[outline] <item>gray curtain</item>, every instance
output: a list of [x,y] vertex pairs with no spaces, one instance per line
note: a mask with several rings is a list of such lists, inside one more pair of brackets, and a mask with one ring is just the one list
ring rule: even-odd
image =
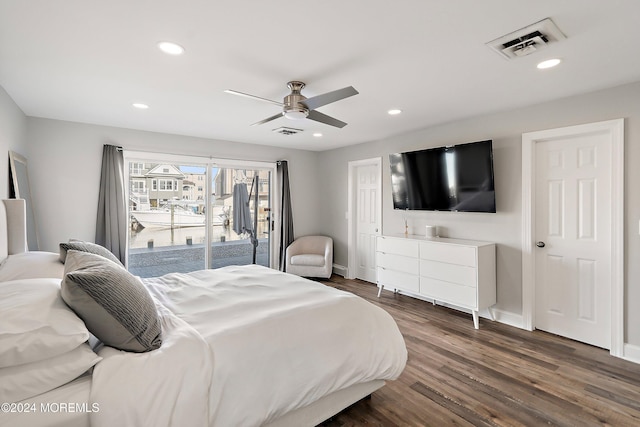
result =
[[124,161],[122,148],[110,145],[104,145],[103,149],[102,166],[99,194],[95,242],[110,250],[124,265],[126,256],[126,235],[127,229],[124,178]]
[[280,216],[281,220],[280,225],[279,263],[280,271],[286,271],[286,249],[294,240],[293,220],[291,202],[289,181],[288,168],[288,162],[283,160],[277,162],[277,177],[281,187],[281,209]]

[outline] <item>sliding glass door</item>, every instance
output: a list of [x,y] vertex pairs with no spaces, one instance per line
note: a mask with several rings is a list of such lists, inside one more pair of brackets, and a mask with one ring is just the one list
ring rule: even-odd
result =
[[128,269],[133,273],[142,277],[151,277],[158,276],[171,272],[188,272],[206,268],[206,238],[205,189],[207,165],[200,165],[169,163],[160,163],[148,159],[129,163],[129,214]]
[[269,163],[204,159],[195,157],[126,152],[126,172],[128,184],[128,196],[129,222],[127,267],[134,274],[144,277],[154,277],[173,272],[187,272],[208,268],[255,263],[270,267],[272,262],[272,180],[275,175],[275,166]]
[[210,267],[215,268],[233,264],[256,264],[270,266],[271,229],[271,171],[267,169],[251,169],[226,167],[218,168],[214,167],[211,171],[213,187],[212,219],[210,223],[212,240],[210,255]]

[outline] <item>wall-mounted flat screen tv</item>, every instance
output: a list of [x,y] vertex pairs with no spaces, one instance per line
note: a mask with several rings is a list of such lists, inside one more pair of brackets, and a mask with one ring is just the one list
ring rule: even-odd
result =
[[392,185],[393,209],[408,210],[456,211],[463,212],[496,212],[493,163],[492,140],[482,141],[401,153],[389,154]]

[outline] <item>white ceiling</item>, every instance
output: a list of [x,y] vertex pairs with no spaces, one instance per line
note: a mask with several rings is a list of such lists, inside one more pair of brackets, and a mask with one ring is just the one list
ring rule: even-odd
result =
[[[533,2],[506,0],[397,0],[252,1],[170,0],[0,0],[0,84],[28,116],[40,117],[218,139],[313,150],[322,150],[385,138],[440,123],[521,106],[640,80],[640,24],[640,0],[540,0]],[[342,130],[308,120],[294,121],[282,118],[260,126],[249,125],[278,112],[278,106],[224,93],[227,88],[279,101],[289,92],[285,84],[291,80],[303,80],[307,85],[302,94],[309,97],[351,85],[361,93],[317,110],[349,123]],[[549,16],[568,38],[530,56],[508,62],[484,44]],[[187,48],[184,55],[172,58],[155,48],[158,41],[173,41]],[[552,56],[564,59],[560,66],[540,72],[534,65]],[[283,125],[305,130],[301,134],[286,136],[270,131]],[[133,101],[151,105],[144,111],[131,108]],[[403,109],[401,116],[388,116],[390,107]],[[323,132],[323,138],[313,138],[313,131]]]

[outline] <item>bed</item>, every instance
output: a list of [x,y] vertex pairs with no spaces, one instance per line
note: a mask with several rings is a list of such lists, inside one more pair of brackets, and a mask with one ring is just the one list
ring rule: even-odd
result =
[[[315,282],[259,266],[233,266],[184,274],[177,273],[149,279],[136,278],[153,302],[162,334],[148,340],[152,351],[123,351],[108,345],[96,344],[91,318],[82,320],[83,310],[75,306],[67,282],[75,277],[72,265],[84,262],[106,264],[98,255],[70,250],[62,272],[56,254],[28,253],[24,250],[20,203],[11,201],[0,209],[0,243],[9,248],[0,267],[0,291],[2,314],[10,319],[21,314],[14,306],[7,307],[6,298],[30,298],[27,294],[47,294],[47,304],[54,305],[67,324],[65,331],[77,330],[69,345],[87,367],[81,373],[66,371],[69,380],[51,390],[11,402],[10,411],[0,412],[0,425],[25,426],[235,426],[314,426],[383,386],[386,380],[396,379],[404,368],[407,356],[405,344],[393,319],[383,310],[350,293],[340,291]],[[0,325],[0,373],[17,367],[4,367],[2,345],[5,349],[4,365],[15,363],[20,354],[12,356]],[[28,315],[34,319],[47,311],[37,308],[45,303],[29,304],[33,312]],[[123,276],[125,270],[108,264],[108,268]],[[18,367],[36,365],[47,361],[28,361]],[[19,277],[15,271],[23,271],[26,277]],[[63,301],[74,307],[73,312]]]

